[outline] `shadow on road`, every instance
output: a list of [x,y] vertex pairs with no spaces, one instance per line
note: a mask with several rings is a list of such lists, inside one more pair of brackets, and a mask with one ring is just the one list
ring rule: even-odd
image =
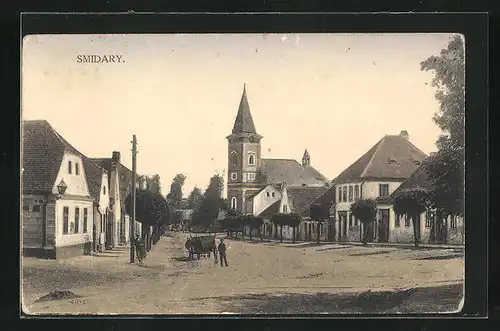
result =
[[349,254],[349,256],[363,256],[378,255],[392,253],[392,251],[377,251],[375,252],[371,252],[357,253]]
[[463,258],[465,254],[461,253],[459,254],[453,254],[437,256],[432,256],[415,258],[415,260],[447,260],[452,259]]
[[369,291],[357,294],[349,293],[336,294],[324,293],[303,294],[291,293],[281,295],[277,294],[255,294],[220,297],[217,300],[222,310],[238,314],[273,314],[328,313],[376,313],[393,312],[412,313],[447,312],[457,310],[463,293],[463,284],[455,284],[423,288],[419,288],[397,291],[373,292]]

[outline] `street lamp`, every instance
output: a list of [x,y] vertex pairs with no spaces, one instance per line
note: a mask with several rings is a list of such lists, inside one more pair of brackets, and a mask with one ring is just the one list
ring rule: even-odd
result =
[[62,179],[58,186],[57,187],[59,194],[63,195],[65,192],[67,188],[67,184],[65,183],[63,179]]

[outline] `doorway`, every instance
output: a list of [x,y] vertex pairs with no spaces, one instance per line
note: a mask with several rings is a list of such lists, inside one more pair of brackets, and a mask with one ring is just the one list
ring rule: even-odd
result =
[[389,240],[389,219],[390,215],[389,213],[389,209],[379,209],[378,212],[378,231],[378,241],[382,243],[387,243]]
[[339,218],[339,241],[346,241],[347,239],[347,225],[348,227],[347,220],[347,212],[345,211],[341,211],[343,212],[338,212]]

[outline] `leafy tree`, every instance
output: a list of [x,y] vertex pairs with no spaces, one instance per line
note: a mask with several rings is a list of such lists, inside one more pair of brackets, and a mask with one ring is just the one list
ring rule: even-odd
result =
[[[166,228],[169,222],[170,213],[167,202],[160,194],[156,194],[148,190],[140,189],[136,189],[136,220],[143,224],[143,228],[148,230],[151,225],[153,228],[153,232],[151,237],[148,231],[143,231],[143,239],[146,239],[148,248],[150,251],[151,241],[154,237],[156,242],[158,241],[161,234]],[[125,203],[125,207],[128,214],[132,216],[132,193],[127,196]]]
[[376,202],[372,199],[359,199],[351,204],[350,210],[354,217],[362,222],[363,226],[363,235],[362,233],[363,240],[363,244],[367,246],[368,238],[368,229],[373,226],[373,222],[376,216],[377,212],[377,206]]
[[170,187],[170,191],[167,197],[168,200],[172,209],[179,209],[182,198],[183,198],[182,187],[185,183],[186,177],[184,174],[177,174],[173,179]]
[[217,218],[221,205],[221,201],[223,201],[221,197],[223,186],[223,178],[219,174],[215,174],[215,175],[211,177],[208,187],[198,205],[194,210],[193,215],[193,223],[205,227],[212,225]]
[[[262,218],[252,215],[247,215],[245,216],[244,217],[244,223],[249,227],[250,231],[250,239],[252,239],[252,231],[256,229],[260,229],[264,222]],[[260,236],[261,238],[262,240],[262,236]]]
[[288,213],[290,214],[285,214],[286,222],[290,227],[292,227],[293,231],[292,240],[294,244],[296,241],[296,227],[300,225],[302,221],[302,218],[300,214],[298,213]]
[[449,43],[446,49],[442,49],[439,56],[432,56],[421,62],[421,70],[433,71],[435,75],[432,84],[437,90],[435,96],[440,104],[439,112],[434,115],[434,121],[441,128],[442,132],[436,143],[439,151],[431,159],[427,167],[429,178],[433,184],[433,190],[429,192],[429,199],[432,206],[442,212],[445,216],[452,215],[463,216],[464,194],[464,158],[465,90],[465,68],[463,39],[459,35],[455,35]]
[[323,221],[329,218],[329,208],[319,203],[313,203],[310,208],[309,215],[311,219],[317,222],[317,240],[316,240],[319,245],[320,241],[320,228],[321,226]]
[[203,197],[203,195],[201,191],[196,185],[190,193],[187,199],[187,205],[189,209],[195,209],[200,202]]
[[288,225],[287,220],[288,222],[287,215],[288,214],[280,213],[275,213],[271,218],[271,222],[276,226],[280,226],[280,242],[283,242],[283,226]]
[[428,191],[420,187],[413,187],[408,189],[403,189],[395,194],[393,200],[393,208],[397,216],[398,215],[405,215],[405,217],[411,217],[413,225],[414,235],[414,241],[415,247],[418,247],[420,242],[420,222],[421,220],[420,215],[428,208]]

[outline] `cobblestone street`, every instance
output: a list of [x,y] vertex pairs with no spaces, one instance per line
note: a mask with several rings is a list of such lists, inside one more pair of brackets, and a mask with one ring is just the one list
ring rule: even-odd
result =
[[[214,259],[186,262],[185,234],[175,233],[171,236],[163,237],[150,253],[143,265],[128,263],[128,250],[124,247],[97,255],[61,260],[23,259],[23,312],[33,314],[59,313],[114,314],[199,314],[232,313],[240,314],[279,313],[427,312],[457,310],[461,299],[464,270],[463,248],[437,249],[409,249],[390,247],[367,247],[335,244],[291,243],[227,240],[229,267],[214,266]],[[55,290],[70,290],[80,298],[39,302],[34,300]]]

